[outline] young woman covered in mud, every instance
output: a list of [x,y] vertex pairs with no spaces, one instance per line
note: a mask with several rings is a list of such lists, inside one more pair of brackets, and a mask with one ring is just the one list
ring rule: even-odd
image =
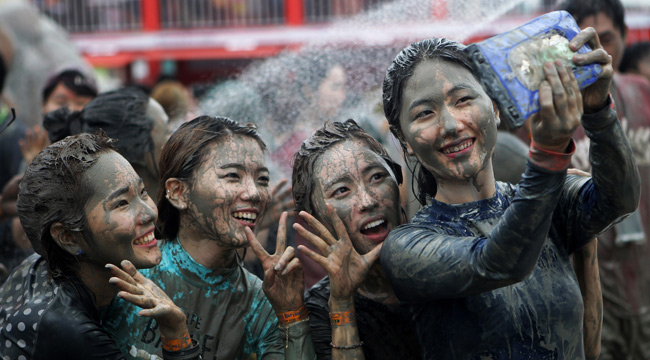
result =
[[[21,183],[17,206],[21,222],[31,242],[40,244],[43,256],[34,261],[24,262],[0,289],[0,356],[13,359],[124,359],[122,353],[100,322],[100,310],[106,307],[116,295],[140,308],[140,315],[146,318],[155,318],[161,327],[165,359],[198,359],[200,351],[197,343],[190,340],[185,315],[158,287],[138,273],[136,268],[151,267],[159,263],[162,256],[153,232],[158,211],[144,188],[143,182],[126,160],[114,150],[111,139],[102,134],[81,134],[66,138],[44,149],[28,167]],[[35,272],[45,262],[51,281],[44,282],[46,275]],[[42,283],[34,283],[39,276]]]
[[[399,301],[408,305],[417,322],[417,329],[425,359],[508,358],[584,358],[582,331],[583,303],[568,255],[587,243],[610,224],[633,211],[639,201],[639,178],[630,149],[608,94],[613,72],[610,58],[602,48],[594,29],[585,29],[569,43],[573,51],[587,42],[595,51],[573,57],[576,64],[600,63],[603,71],[598,80],[581,94],[573,74],[559,64],[544,64],[546,79],[539,87],[541,111],[532,118],[533,138],[524,179],[516,186],[495,181],[491,160],[499,120],[498,111],[477,80],[460,44],[444,39],[425,40],[411,45],[400,53],[388,69],[384,83],[385,114],[405,153],[416,158],[420,201],[428,203],[411,222],[392,231],[381,250],[382,266]],[[592,179],[565,174],[574,146],[570,136],[581,122],[591,140]]]
[[[159,228],[166,241],[161,245],[163,258],[160,265],[142,273],[164,289],[187,314],[188,326],[201,347],[203,359],[248,359],[253,353],[260,359],[313,359],[314,355],[304,303],[302,270],[292,247],[285,248],[286,213],[281,217],[277,251],[273,256],[260,251],[265,273],[264,283],[244,269],[236,250],[256,241],[252,231],[264,215],[270,202],[269,174],[264,157],[265,147],[253,126],[244,126],[226,118],[202,116],[183,124],[174,132],[163,148],[160,164],[160,192],[158,196]],[[136,356],[160,353],[160,333],[156,322],[137,316],[137,308],[123,301],[113,304],[105,319],[117,342]]]
[[292,186],[299,214],[312,229],[313,233],[295,223],[294,228],[305,238],[312,242],[323,256],[301,245],[299,249],[328,271],[329,275],[313,286],[307,293],[305,301],[310,312],[310,324],[315,348],[319,359],[420,359],[421,353],[414,326],[405,310],[400,308],[396,298],[377,260],[382,243],[391,230],[405,221],[400,205],[398,185],[402,182],[401,167],[390,158],[384,148],[352,120],[327,123],[304,142],[295,157]]

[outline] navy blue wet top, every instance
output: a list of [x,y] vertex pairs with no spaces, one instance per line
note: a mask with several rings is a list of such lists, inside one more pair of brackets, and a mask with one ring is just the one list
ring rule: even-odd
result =
[[417,332],[426,359],[584,359],[582,328],[583,305],[576,277],[569,261],[569,254],[584,245],[613,222],[635,209],[639,196],[639,179],[629,146],[613,109],[608,107],[596,114],[583,116],[583,125],[591,141],[592,178],[567,176],[565,171],[555,172],[538,167],[529,161],[522,181],[516,186],[498,182],[496,194],[492,198],[463,204],[452,205],[433,200],[415,216],[411,223],[396,228],[385,242],[381,252],[382,265],[400,301],[407,304],[417,323]]

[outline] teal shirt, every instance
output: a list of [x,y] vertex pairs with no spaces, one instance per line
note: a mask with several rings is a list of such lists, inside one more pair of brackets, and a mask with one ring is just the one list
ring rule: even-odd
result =
[[[247,360],[251,354],[257,354],[257,359],[284,359],[284,343],[278,331],[277,318],[271,305],[263,293],[261,280],[237,264],[233,268],[219,269],[209,269],[194,261],[177,239],[161,243],[162,262],[154,268],[139,270],[142,274],[160,286],[185,313],[189,332],[193,339],[197,340],[203,351],[203,360],[229,359]],[[155,320],[136,314],[142,309],[116,297],[104,314],[104,325],[128,359],[155,359],[148,354],[154,354],[162,357],[162,344]]]

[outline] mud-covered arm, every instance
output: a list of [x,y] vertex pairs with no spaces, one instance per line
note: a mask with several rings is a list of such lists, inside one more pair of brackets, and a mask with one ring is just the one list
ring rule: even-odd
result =
[[[420,302],[446,298],[462,297],[488,291],[515,283],[525,278],[534,267],[551,224],[552,213],[557,203],[565,178],[570,154],[564,155],[563,164],[553,163],[552,157],[533,151],[522,180],[512,202],[488,237],[461,237],[449,235],[445,229],[423,224],[409,224],[401,226],[392,231],[384,245],[381,254],[382,266],[400,302]],[[545,165],[545,168],[534,163]],[[554,171],[547,168],[559,169]]]
[[583,115],[582,124],[590,141],[590,162],[592,166],[592,178],[588,180],[581,177],[570,177],[567,181],[568,185],[558,204],[555,220],[559,227],[559,235],[564,237],[568,251],[572,252],[589,242],[612,223],[631,213],[637,208],[640,197],[640,178],[630,145],[618,119],[614,108],[609,103],[595,114]]

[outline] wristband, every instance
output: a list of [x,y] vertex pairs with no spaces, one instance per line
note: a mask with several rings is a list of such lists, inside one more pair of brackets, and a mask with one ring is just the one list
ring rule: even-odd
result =
[[534,141],[531,141],[529,153],[529,158],[531,162],[538,166],[551,171],[556,171],[558,172],[566,170],[569,166],[571,161],[571,157],[576,150],[575,142],[571,139],[565,152],[561,153],[548,150],[538,147]]
[[276,313],[280,325],[285,325],[307,319],[309,314],[308,310],[304,304],[297,310],[280,313]]
[[179,351],[191,346],[192,342],[188,333],[186,333],[182,338],[178,339],[167,339],[161,336],[163,344],[163,349],[167,351],[174,352]]
[[332,326],[338,326],[355,323],[356,322],[355,311],[346,311],[342,312],[329,312],[330,322]]
[[331,342],[330,341],[330,345],[333,349],[344,350],[350,350],[355,349],[360,347],[364,345],[363,341],[360,341],[360,343],[351,345],[336,345]]

